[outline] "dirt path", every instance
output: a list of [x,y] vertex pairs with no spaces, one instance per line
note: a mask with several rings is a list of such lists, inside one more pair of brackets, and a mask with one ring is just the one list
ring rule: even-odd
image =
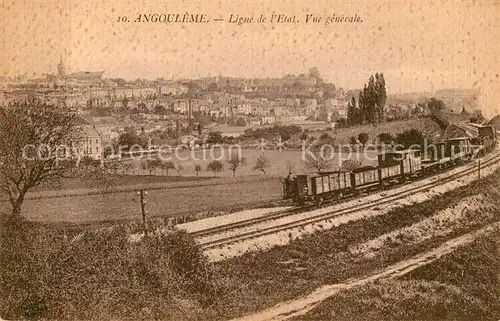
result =
[[297,299],[281,303],[275,306],[255,314],[243,317],[235,320],[242,321],[259,321],[286,320],[297,316],[306,314],[324,300],[344,289],[348,289],[382,279],[386,279],[401,276],[418,268],[433,262],[443,256],[452,252],[459,247],[473,242],[477,237],[491,233],[497,228],[500,228],[500,222],[496,222],[483,228],[450,240],[431,250],[394,264],[375,274],[365,276],[360,278],[350,279],[342,283],[324,286],[305,296]]

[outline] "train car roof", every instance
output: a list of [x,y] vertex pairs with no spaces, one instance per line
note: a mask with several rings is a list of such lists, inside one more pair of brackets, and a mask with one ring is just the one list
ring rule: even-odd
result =
[[317,174],[326,174],[341,173],[350,172],[350,170],[342,169],[338,169],[340,170],[329,171],[317,172]]
[[365,171],[377,169],[377,167],[371,166],[365,166],[363,167],[357,168],[352,170],[352,172],[356,173],[360,172],[364,172]]
[[381,152],[377,155],[392,154],[407,154],[411,153],[418,152],[421,150],[419,149],[406,149],[402,150],[396,150]]
[[460,137],[450,138],[446,140],[448,141],[454,141],[465,140],[469,140],[472,138],[470,137],[466,136],[464,137]]
[[320,177],[325,177],[329,175],[324,175],[326,174],[322,172],[320,173],[312,173],[304,175],[305,177],[306,175],[308,179]]
[[345,170],[327,171],[317,172],[305,174],[306,175],[310,177],[316,177],[323,176],[336,173],[349,173],[350,171],[351,170],[347,170],[343,169]]

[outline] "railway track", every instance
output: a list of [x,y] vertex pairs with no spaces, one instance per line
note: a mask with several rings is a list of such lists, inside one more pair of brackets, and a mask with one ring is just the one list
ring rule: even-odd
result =
[[[478,128],[475,124],[469,123],[460,123],[455,125],[458,126],[456,127],[463,129],[469,136],[474,137],[478,135]],[[500,135],[500,130],[497,130],[497,136]]]
[[[347,195],[340,199],[331,199],[327,200],[321,205],[309,205],[300,207],[293,209],[283,210],[274,212],[261,217],[247,219],[222,225],[212,227],[197,231],[191,232],[190,234],[195,237],[205,237],[214,234],[218,234],[222,232],[249,226],[254,224],[284,217],[309,211],[332,206],[335,205],[348,202],[358,198],[361,195],[354,195]],[[399,183],[383,188],[373,188],[370,192],[364,191],[361,196],[365,197],[386,190],[392,190],[402,186],[406,183]],[[433,176],[423,177],[425,178],[429,178]],[[454,169],[452,168],[448,170]]]
[[[351,195],[340,199],[328,200],[322,205],[310,205],[288,210],[277,211],[260,217],[242,220],[232,223],[217,226],[197,231],[189,233],[195,237],[205,237],[214,234],[218,234],[222,232],[249,226],[254,224],[284,217],[291,215],[318,209],[352,201],[359,196]],[[370,192],[366,192],[361,196],[366,196],[378,193],[386,189],[374,189]],[[403,183],[393,185],[389,186],[389,190],[392,190],[405,184]],[[358,205],[349,207],[352,208],[358,208]],[[425,178],[430,178],[433,176],[423,177]]]
[[[423,192],[448,182],[459,179],[476,172],[479,168],[474,166],[465,169],[441,179],[437,179],[431,182],[400,191],[376,200],[369,201],[361,205],[358,204],[320,214],[310,217],[300,218],[293,221],[278,225],[266,227],[258,230],[245,232],[213,240],[199,242],[203,249],[207,250],[225,246],[250,239],[304,226],[323,221],[336,217],[388,204],[419,192]],[[278,212],[265,216],[223,225],[191,233],[195,237],[200,238],[229,231],[252,226],[261,223],[274,220],[313,209],[321,209],[317,207],[313,207],[302,211],[284,211]],[[500,155],[499,152],[483,161],[480,168],[482,169],[496,163],[500,162]],[[331,206],[336,204],[328,204]]]

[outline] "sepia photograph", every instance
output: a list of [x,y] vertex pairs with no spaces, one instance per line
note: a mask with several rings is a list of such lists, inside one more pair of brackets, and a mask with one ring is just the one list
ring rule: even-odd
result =
[[500,0],[380,1],[278,0],[274,1],[114,0],[0,0],[0,321],[29,320],[302,321],[410,321],[500,320]]

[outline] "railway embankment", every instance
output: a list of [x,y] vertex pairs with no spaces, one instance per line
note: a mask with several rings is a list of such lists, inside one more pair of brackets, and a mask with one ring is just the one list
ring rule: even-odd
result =
[[500,316],[500,281],[498,277],[498,268],[500,264],[500,229],[474,239],[470,244],[464,244],[452,253],[448,253],[427,264],[423,264],[405,274],[393,278],[349,288],[339,289],[338,294],[331,296],[323,302],[304,314],[291,319],[296,321],[321,320],[385,320],[389,321],[420,320],[498,320]]
[[[247,315],[251,317],[277,315],[269,312],[278,310],[294,300],[299,300],[296,309],[291,308],[275,320],[281,320],[304,308],[312,308],[311,304],[300,300],[326,286],[337,286],[339,291],[352,283],[352,288],[379,280],[368,276],[385,275],[387,269],[392,269],[389,278],[402,276],[408,263],[412,267],[408,272],[450,253],[474,240],[469,235],[479,236],[482,232],[500,224],[500,205],[497,200],[500,196],[500,171],[496,170],[490,175],[455,188],[441,193],[422,201],[391,209],[384,215],[367,216],[330,229],[321,229],[297,238],[290,237],[286,245],[269,247],[246,253],[215,263],[215,269],[222,283],[226,285],[227,296],[221,298],[207,315],[209,319],[228,319]],[[326,299],[334,292],[319,298],[314,304]],[[422,261],[414,261],[416,257],[423,257]],[[358,284],[352,280],[366,280]],[[273,319],[261,317],[261,321]],[[264,310],[267,314],[257,314]]]
[[[500,167],[500,162],[495,158],[499,155],[495,153],[481,160],[483,165],[479,173],[475,161],[447,172],[392,189],[379,192],[338,204],[302,212],[276,216],[269,215],[267,219],[260,219],[252,224],[245,224],[236,228],[227,229],[205,235],[201,234],[198,239],[202,245],[206,248],[206,252],[212,261],[220,261],[239,256],[249,252],[268,250],[274,247],[290,244],[293,240],[325,230],[336,229],[345,224],[350,224],[357,221],[385,215],[410,205],[423,203],[461,188],[491,174]],[[192,222],[190,228],[194,230],[196,224],[200,225],[200,231],[204,228],[204,220]]]

